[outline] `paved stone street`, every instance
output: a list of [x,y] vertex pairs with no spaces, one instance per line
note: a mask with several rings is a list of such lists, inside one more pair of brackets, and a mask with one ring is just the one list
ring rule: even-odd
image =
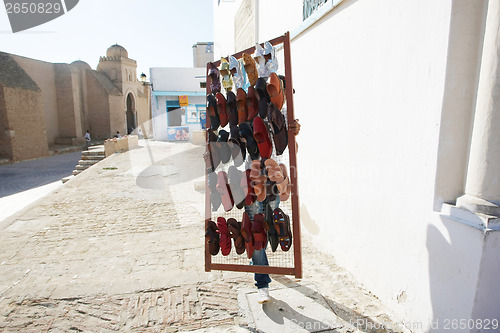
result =
[[[242,303],[242,295],[255,291],[252,274],[215,271],[204,273],[204,193],[195,190],[194,184],[203,180],[203,148],[186,143],[144,142],[148,143],[127,153],[114,154],[82,173],[24,211],[5,220],[0,235],[0,331],[5,332],[171,332],[180,331],[237,332],[258,331]],[[360,332],[351,323],[357,320],[390,323],[390,315],[375,297],[358,285],[347,272],[336,266],[333,258],[320,254],[311,248],[304,235],[303,246],[304,277],[300,282],[288,276],[273,276],[272,287],[280,289],[313,285],[323,297],[332,315],[342,323],[333,332]],[[370,332],[386,332],[391,330],[361,329]]]
[[81,151],[78,151],[39,159],[26,161],[0,166],[0,197],[7,196],[51,183],[60,181],[64,177],[71,175],[82,155]]

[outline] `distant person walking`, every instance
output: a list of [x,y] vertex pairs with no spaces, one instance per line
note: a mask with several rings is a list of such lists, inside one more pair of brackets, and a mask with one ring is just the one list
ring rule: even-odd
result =
[[91,144],[91,138],[89,130],[87,130],[85,134],[86,148],[86,150],[88,150]]

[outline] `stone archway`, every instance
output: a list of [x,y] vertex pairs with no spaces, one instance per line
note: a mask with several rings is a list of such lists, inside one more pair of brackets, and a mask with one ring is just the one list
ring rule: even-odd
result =
[[132,93],[128,93],[126,100],[126,104],[127,110],[126,108],[127,129],[127,134],[131,134],[135,129],[137,127],[137,123],[135,105],[135,99]]

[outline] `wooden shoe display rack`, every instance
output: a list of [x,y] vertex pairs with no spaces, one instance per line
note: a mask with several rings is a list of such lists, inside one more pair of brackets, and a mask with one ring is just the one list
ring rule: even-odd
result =
[[[275,58],[279,65],[276,73],[284,78],[285,88],[285,103],[281,110],[285,117],[288,134],[288,146],[281,155],[277,155],[273,142],[272,157],[277,163],[284,163],[287,168],[291,192],[288,200],[280,202],[279,206],[285,214],[289,215],[292,234],[292,245],[288,251],[283,251],[279,244],[276,251],[272,252],[270,244],[267,244],[266,254],[269,262],[269,266],[252,265],[247,253],[237,254],[233,240],[231,238],[231,251],[229,255],[223,256],[220,250],[216,255],[211,255],[209,248],[209,238],[205,239],[205,268],[207,272],[213,270],[236,271],[269,274],[293,275],[297,278],[302,278],[302,263],[300,221],[297,169],[296,146],[294,131],[290,127],[294,122],[293,88],[290,47],[290,36],[288,32],[283,35],[268,41],[275,49]],[[207,167],[205,194],[205,230],[207,230],[209,221],[217,222],[218,217],[233,218],[241,222],[245,208],[239,209],[235,205],[231,210],[226,212],[221,204],[217,211],[213,211],[210,199],[209,176],[210,171]],[[253,55],[257,48],[253,47],[231,55],[239,60],[245,54]],[[220,163],[213,172],[217,173],[223,171],[228,172],[228,168],[234,163],[232,159],[226,164]],[[211,94],[211,77],[207,74],[206,89],[207,96]],[[221,60],[207,64],[207,72],[214,66],[220,67]],[[244,163],[237,167],[244,174],[248,164]],[[207,128],[210,129],[210,119],[207,108]],[[206,135],[207,141],[207,154],[209,149],[209,136],[207,131]],[[221,93],[226,95],[227,91],[221,86]],[[229,133],[229,123],[225,129]],[[274,141],[270,132],[271,142]],[[236,95],[236,88],[232,90]],[[215,132],[220,131],[220,127]],[[225,58],[229,61],[229,57]]]

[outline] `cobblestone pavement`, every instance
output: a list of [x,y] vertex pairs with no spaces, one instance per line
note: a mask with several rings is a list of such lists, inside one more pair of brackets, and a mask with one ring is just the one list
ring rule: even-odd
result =
[[[246,273],[220,272],[204,272],[204,241],[203,234],[204,194],[194,189],[193,183],[203,180],[202,148],[192,144],[153,143],[126,153],[112,155],[68,182],[22,213],[8,219],[7,227],[0,232],[0,332],[174,332],[178,331],[229,332],[255,331],[238,305],[238,293],[246,289],[253,290],[253,275]],[[336,265],[333,258],[318,253],[303,242],[304,277],[301,282],[286,276],[273,276],[275,286],[314,284],[339,318],[346,322],[360,318],[372,321],[390,321],[387,311],[373,295],[358,286],[349,274]],[[360,332],[347,324],[335,332]]]

